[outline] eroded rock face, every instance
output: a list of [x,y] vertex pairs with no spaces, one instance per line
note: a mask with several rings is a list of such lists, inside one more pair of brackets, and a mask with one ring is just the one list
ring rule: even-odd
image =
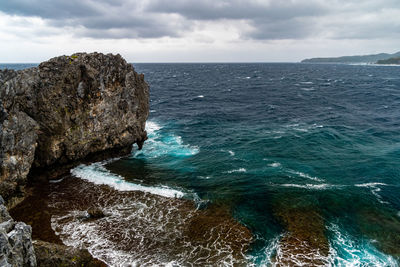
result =
[[8,202],[16,195],[22,194],[27,175],[32,168],[46,168],[50,166],[57,166],[78,160],[99,152],[110,150],[126,150],[136,142],[140,149],[146,137],[145,124],[149,109],[149,89],[142,75],[137,74],[131,66],[119,55],[92,53],[93,54],[79,53],[71,56],[61,56],[42,63],[37,67],[20,71],[4,70],[0,72],[0,192]]
[[4,204],[4,199],[0,196],[0,266],[36,266],[36,258],[33,246],[32,244],[31,233],[32,232],[31,227],[21,222],[15,222],[10,216]]

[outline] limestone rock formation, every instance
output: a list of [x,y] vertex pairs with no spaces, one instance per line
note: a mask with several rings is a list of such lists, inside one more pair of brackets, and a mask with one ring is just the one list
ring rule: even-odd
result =
[[145,124],[149,110],[149,89],[142,75],[136,73],[132,65],[127,63],[120,55],[93,53],[78,53],[71,56],[61,56],[42,63],[37,67],[19,71],[6,70],[0,71],[0,194],[8,201],[8,205],[12,207],[12,197],[22,196],[28,173],[33,169],[51,169],[82,159],[100,152],[115,151],[128,152],[135,142],[140,149],[146,137]]
[[36,258],[34,250],[32,243],[31,234],[31,227],[21,222],[15,222],[10,216],[4,204],[5,204],[3,199],[0,195],[0,266],[36,266]]

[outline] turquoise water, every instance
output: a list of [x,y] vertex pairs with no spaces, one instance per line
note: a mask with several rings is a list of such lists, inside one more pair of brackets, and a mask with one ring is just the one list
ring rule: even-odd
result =
[[331,247],[334,252],[334,264],[349,264],[396,265],[400,251],[400,182],[399,178],[400,134],[400,79],[398,67],[357,66],[341,65],[264,64],[136,64],[137,71],[143,72],[151,87],[151,115],[149,121],[160,127],[150,133],[150,139],[142,152],[135,153],[133,158],[122,163],[124,168],[157,170],[151,181],[196,192],[201,199],[231,204],[234,216],[251,229],[257,238],[250,253],[254,262],[260,263],[269,261],[266,250],[275,238],[284,232],[285,228],[276,217],[276,209],[301,209],[316,210],[322,216]]
[[133,64],[136,70],[143,73],[151,88],[151,107],[150,116],[146,127],[149,135],[142,151],[133,150],[131,157],[116,160],[102,167],[82,166],[75,170],[76,177],[86,177],[93,182],[106,183],[119,190],[139,190],[169,197],[176,196],[191,199],[197,203],[199,208],[215,203],[227,206],[233,217],[250,229],[253,235],[253,241],[246,255],[249,264],[268,265],[280,258],[292,258],[293,262],[305,260],[301,255],[288,255],[283,242],[291,233],[324,233],[317,238],[328,244],[329,254],[310,249],[324,265],[347,266],[398,266],[400,258],[400,81],[399,67],[375,66],[292,64]]

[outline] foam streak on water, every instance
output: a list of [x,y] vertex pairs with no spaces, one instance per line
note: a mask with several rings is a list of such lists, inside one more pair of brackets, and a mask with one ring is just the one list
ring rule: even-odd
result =
[[[142,265],[151,266],[223,265],[244,264],[244,252],[250,241],[251,236],[249,231],[231,218],[226,210],[217,207],[212,210],[197,210],[193,201],[182,199],[164,197],[139,191],[117,191],[107,186],[94,184],[78,178],[70,177],[62,181],[54,184],[49,202],[54,214],[51,220],[52,228],[65,244],[76,247],[86,247],[92,255],[104,261],[110,266]],[[95,220],[88,218],[86,210],[92,205],[100,207],[106,216]]]
[[94,163],[90,165],[85,165],[83,164],[71,170],[71,174],[82,179],[86,180],[98,185],[102,184],[110,186],[120,191],[140,191],[162,196],[167,197],[175,197],[179,198],[183,197],[185,193],[181,191],[164,186],[159,186],[155,187],[139,185],[126,181],[122,176],[116,175],[112,173],[104,167],[104,163]]
[[395,267],[399,266],[395,259],[391,256],[386,255],[379,251],[372,245],[370,241],[364,240],[356,242],[353,238],[341,229],[340,229],[338,225],[331,223],[326,229],[331,233],[333,237],[330,241],[330,254],[329,259],[331,266],[352,266],[356,267],[360,266],[373,266],[382,267],[386,266]]
[[375,196],[378,201],[383,204],[389,204],[389,202],[383,200],[381,196],[378,192],[382,191],[381,190],[380,186],[386,186],[388,185],[384,183],[374,182],[370,182],[372,183],[357,184],[354,186],[359,187],[369,188],[371,189],[371,193]]

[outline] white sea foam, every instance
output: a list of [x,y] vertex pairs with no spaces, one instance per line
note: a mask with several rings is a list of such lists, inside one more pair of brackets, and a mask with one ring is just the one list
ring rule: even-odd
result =
[[[331,223],[325,228],[332,234],[329,243],[329,254],[326,256],[321,254],[318,249],[308,248],[311,254],[286,255],[284,245],[280,241],[281,239],[286,233],[279,235],[271,240],[269,244],[265,247],[261,262],[259,260],[259,256],[248,256],[249,262],[259,262],[252,265],[256,266],[276,266],[276,261],[290,262],[297,266],[308,266],[311,259],[316,260],[320,260],[322,266],[349,266],[353,267],[372,266],[382,267],[386,266],[394,267],[398,267],[399,265],[394,258],[379,251],[372,245],[373,241],[364,240],[363,242],[356,242],[351,236],[341,229],[335,224]],[[303,242],[302,245],[307,246],[307,242]]]
[[318,177],[315,177],[299,171],[289,171],[293,174],[295,174],[303,178],[309,179],[315,181],[322,182],[325,180]]
[[[100,186],[92,185],[86,181],[79,184],[68,184],[69,188],[61,193],[56,191],[48,197],[52,207],[60,211],[51,217],[51,224],[52,228],[65,244],[76,247],[86,247],[93,256],[102,260],[109,266],[191,266],[195,265],[208,266],[214,265],[221,266],[244,265],[242,260],[240,264],[233,256],[230,241],[232,237],[226,238],[221,235],[232,235],[231,231],[222,224],[206,233],[211,239],[206,239],[200,245],[197,239],[194,240],[185,234],[193,216],[201,215],[201,211],[185,200],[161,197],[150,194],[137,194],[130,192],[109,191]],[[93,220],[86,220],[83,215],[93,201],[102,209],[107,216]],[[200,200],[197,196],[195,200],[197,207],[204,206],[206,201]],[[82,196],[75,197],[83,192]],[[208,259],[206,255],[211,255]]]
[[153,132],[160,130],[162,127],[158,124],[152,121],[146,121],[146,126],[145,128],[149,136],[150,135],[155,133]]
[[192,156],[199,153],[200,149],[196,146],[192,146],[188,144],[184,144],[181,137],[169,132],[159,131],[163,128],[158,123],[151,121],[147,121],[146,126],[146,131],[147,129],[149,139],[146,142],[142,150],[138,150],[134,151],[134,156],[137,157],[152,158],[156,158],[164,156],[183,157]]
[[270,167],[272,167],[276,168],[281,166],[282,165],[278,162],[274,162],[267,165]]
[[338,225],[332,223],[327,226],[328,231],[329,231],[333,234],[333,238],[330,241],[330,253],[329,255],[331,266],[394,266],[392,267],[399,266],[395,259],[391,256],[385,254],[379,251],[372,245],[372,241],[355,242],[352,237],[342,230]]
[[200,98],[204,98],[204,95],[199,95],[196,97]]
[[232,151],[230,150],[228,151],[231,156],[235,156],[235,153]]
[[235,169],[224,172],[226,173],[243,173],[248,171],[244,168],[238,168],[240,169]]
[[369,183],[365,183],[359,184],[355,184],[356,187],[370,187],[383,186],[387,186],[387,184],[378,182],[373,182]]
[[95,184],[104,184],[112,187],[120,191],[140,191],[162,196],[166,197],[179,198],[183,197],[186,194],[181,191],[164,186],[145,186],[132,183],[124,180],[123,176],[117,175],[112,173],[104,167],[102,163],[94,163],[90,165],[85,165],[83,164],[71,170],[71,174],[77,177],[91,182]]
[[389,202],[383,200],[381,196],[378,192],[382,191],[380,190],[382,189],[378,186],[388,186],[387,184],[378,182],[370,182],[372,183],[355,184],[356,187],[360,187],[369,188],[371,189],[371,192],[381,204],[389,204]]
[[289,124],[284,127],[287,128],[300,132],[305,132],[305,133],[315,129],[321,128],[325,127],[323,125],[315,123],[311,124],[299,123],[295,123],[293,124]]
[[270,266],[275,266],[275,264],[273,264],[273,256],[275,255],[279,245],[279,241],[282,237],[284,235],[277,235],[277,236],[270,240],[270,241],[267,246],[263,249],[262,254],[263,255],[250,255],[252,254],[246,255],[249,264],[246,266],[261,266],[265,267]]
[[323,190],[335,188],[337,188],[340,186],[329,184],[280,184],[280,186],[287,187],[300,188],[312,190]]

